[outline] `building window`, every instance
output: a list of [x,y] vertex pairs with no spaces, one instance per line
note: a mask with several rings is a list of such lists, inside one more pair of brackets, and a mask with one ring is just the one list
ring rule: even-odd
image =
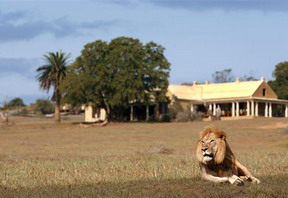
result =
[[266,96],[266,89],[264,87],[262,90],[262,96]]

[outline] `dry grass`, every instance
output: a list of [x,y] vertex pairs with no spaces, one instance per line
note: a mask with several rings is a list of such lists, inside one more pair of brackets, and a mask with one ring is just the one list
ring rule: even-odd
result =
[[[0,197],[222,197],[287,197],[288,163],[288,136],[287,129],[279,128],[279,123],[287,123],[287,119],[262,119],[230,121],[176,123],[135,123],[111,124],[106,127],[82,128],[72,123],[75,119],[67,119],[61,124],[54,124],[51,120],[35,118],[10,118],[14,121],[14,125],[0,125]],[[214,184],[201,179],[197,162],[194,155],[199,131],[208,124],[215,124],[228,133],[228,141],[238,159],[250,169],[252,173],[263,182],[259,185],[252,185],[248,184],[242,187],[237,187],[226,184]]]

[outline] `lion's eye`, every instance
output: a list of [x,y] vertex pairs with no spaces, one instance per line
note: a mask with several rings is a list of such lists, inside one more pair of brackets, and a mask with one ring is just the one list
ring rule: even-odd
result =
[[210,140],[210,143],[213,143],[214,141],[215,140]]
[[204,142],[205,141],[201,140],[201,143],[204,144]]

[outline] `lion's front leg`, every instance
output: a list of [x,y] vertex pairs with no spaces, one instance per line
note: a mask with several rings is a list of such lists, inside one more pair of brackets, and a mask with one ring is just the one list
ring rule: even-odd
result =
[[246,176],[241,176],[244,181],[248,181],[253,183],[254,184],[259,184],[260,182],[260,180],[253,176],[248,169],[237,160],[236,159],[235,163],[239,173],[240,170],[241,173],[245,175]]
[[213,171],[208,169],[207,166],[203,166],[201,167],[202,173],[202,175],[204,179],[214,182],[219,183],[230,183],[236,185],[243,185],[244,183],[244,182],[241,178],[236,175],[234,175],[227,177],[221,177],[217,176],[217,174]]
[[221,183],[230,182],[228,177],[219,177],[215,176],[205,173],[203,173],[203,178],[210,181],[218,183]]
[[220,183],[228,183],[228,182],[234,185],[240,186],[244,185],[244,181],[240,178],[238,176],[234,175],[230,177],[222,177],[214,176],[209,174],[205,174],[204,172],[203,177],[205,179],[213,182]]
[[218,175],[214,172],[208,169],[207,170],[207,166],[202,164],[200,164],[201,171],[202,173],[202,177],[207,180],[218,183],[222,183],[229,182],[229,181],[228,177],[219,177],[215,175]]

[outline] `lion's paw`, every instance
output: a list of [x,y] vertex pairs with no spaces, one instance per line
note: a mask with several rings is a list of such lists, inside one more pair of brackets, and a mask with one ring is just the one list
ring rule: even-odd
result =
[[261,182],[259,179],[255,178],[251,178],[253,184],[260,184]]
[[252,180],[250,177],[246,176],[240,176],[240,179],[244,181],[244,182],[249,181],[251,182]]
[[235,175],[233,175],[233,176],[229,178],[229,182],[234,185],[240,186],[244,185],[244,180],[239,177]]
[[242,186],[244,185],[244,181],[243,180],[239,178],[239,179],[236,180],[233,184],[233,185]]

